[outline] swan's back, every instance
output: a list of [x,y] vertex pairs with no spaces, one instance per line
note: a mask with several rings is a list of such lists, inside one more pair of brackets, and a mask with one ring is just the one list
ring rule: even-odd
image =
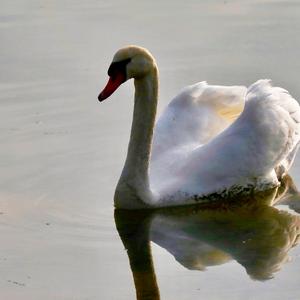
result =
[[[261,80],[250,86],[247,92],[244,110],[236,120],[217,135],[213,136],[204,144],[199,143],[194,149],[187,149],[184,155],[172,157],[172,151],[169,152],[170,156],[165,166],[160,160],[160,169],[165,168],[164,177],[159,177],[159,167],[156,167],[157,175],[161,182],[153,180],[157,186],[162,198],[168,198],[168,195],[173,195],[172,201],[181,201],[182,194],[186,197],[195,195],[200,196],[217,193],[237,187],[247,187],[252,186],[258,189],[278,185],[278,177],[288,170],[294,158],[298,146],[300,129],[300,110],[298,102],[290,96],[287,91],[277,87],[272,87],[269,80]],[[275,170],[279,170],[276,175]]]

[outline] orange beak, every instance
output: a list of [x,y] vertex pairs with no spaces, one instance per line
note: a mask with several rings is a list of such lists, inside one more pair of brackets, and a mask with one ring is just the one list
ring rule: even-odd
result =
[[98,99],[100,102],[104,100],[110,96],[125,80],[125,75],[120,72],[121,73],[118,73],[114,76],[109,78],[109,80],[102,92],[99,94]]

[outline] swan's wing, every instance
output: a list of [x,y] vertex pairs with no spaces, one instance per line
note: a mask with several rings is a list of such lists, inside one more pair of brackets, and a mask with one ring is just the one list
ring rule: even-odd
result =
[[205,82],[200,82],[185,88],[172,100],[158,120],[154,130],[154,135],[150,168],[150,180],[152,187],[158,186],[161,182],[161,178],[170,178],[176,171],[179,161],[185,160],[190,153],[200,145],[206,143],[231,124],[239,115],[243,110],[245,101],[246,87],[238,86],[219,86],[209,85]]
[[238,119],[229,127],[208,143],[195,150],[182,165],[177,175],[178,176],[168,188],[169,192],[179,189],[190,194],[208,194],[221,191],[230,188],[235,185],[244,186],[251,184],[259,188],[271,183],[276,184],[277,178],[274,170],[279,166],[283,166],[287,170],[292,162],[299,142],[300,132],[300,107],[298,103],[286,90],[276,87],[272,87],[269,80],[260,80],[249,87],[246,97],[245,109]]
[[162,114],[155,125],[152,154],[153,159],[155,159],[166,151],[172,151],[181,147],[187,148],[196,147],[207,142],[223,130],[237,118],[244,108],[245,95],[247,90],[246,87],[238,86],[219,86],[209,85],[205,82],[200,82],[185,88],[171,101]]

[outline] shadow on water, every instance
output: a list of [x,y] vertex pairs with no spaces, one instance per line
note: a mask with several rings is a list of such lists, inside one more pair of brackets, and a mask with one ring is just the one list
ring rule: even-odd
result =
[[168,208],[149,211],[137,211],[115,210],[115,218],[116,226],[122,241],[127,251],[136,290],[137,299],[160,299],[151,253],[150,240],[171,253],[179,264],[190,270],[204,270],[208,266],[223,264],[231,260],[235,260],[243,267],[252,279],[264,281],[273,277],[275,272],[279,271],[287,260],[289,250],[297,244],[300,233],[300,217],[272,206],[276,204],[286,204],[292,209],[299,212],[300,197],[290,177],[287,177],[280,188],[255,195],[250,198],[237,201],[231,201],[211,205]]

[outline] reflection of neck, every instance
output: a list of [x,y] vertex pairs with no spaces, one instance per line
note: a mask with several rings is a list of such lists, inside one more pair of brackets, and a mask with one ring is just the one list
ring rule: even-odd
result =
[[138,300],[147,299],[157,300],[160,299],[158,285],[157,287],[156,277],[153,265],[149,239],[138,241],[141,243],[134,243],[127,247],[128,255],[133,276],[135,285],[137,298]]
[[[151,202],[152,198],[152,194],[150,190],[148,173],[154,125],[157,105],[158,91],[158,80],[157,69],[155,68],[146,76],[135,80],[135,94],[133,120],[132,123],[130,139],[125,165],[117,187],[117,192],[120,196],[115,199],[117,208],[126,208],[130,207],[135,208],[142,207],[147,205],[140,200],[133,200],[136,198],[141,199],[146,202]],[[128,199],[129,204],[124,198],[126,193],[131,193],[131,203]]]
[[153,265],[150,245],[149,234],[150,218],[144,213],[141,215],[135,212],[129,212],[115,210],[115,219],[118,231],[128,255],[136,289],[137,300],[160,300],[159,290],[157,285],[155,273]]

